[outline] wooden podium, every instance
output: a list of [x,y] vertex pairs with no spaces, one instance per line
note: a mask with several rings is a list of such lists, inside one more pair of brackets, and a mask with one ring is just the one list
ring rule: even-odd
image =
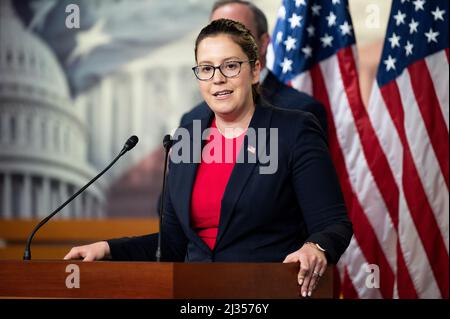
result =
[[[131,299],[136,298],[181,299],[283,299],[300,298],[297,285],[298,264],[266,263],[165,263],[143,262],[121,262],[41,261],[32,261],[2,260],[0,264],[0,298],[118,298]],[[312,298],[332,298],[332,268],[330,267],[324,275],[314,293]]]

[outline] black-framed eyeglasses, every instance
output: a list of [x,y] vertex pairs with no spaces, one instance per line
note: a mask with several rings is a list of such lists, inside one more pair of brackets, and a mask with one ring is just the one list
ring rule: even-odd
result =
[[219,69],[223,76],[229,78],[236,77],[240,72],[242,63],[252,63],[256,60],[250,60],[246,61],[227,61],[223,63],[218,66],[209,65],[205,64],[199,65],[192,68],[193,71],[198,80],[205,81],[209,80],[214,77],[216,69]]

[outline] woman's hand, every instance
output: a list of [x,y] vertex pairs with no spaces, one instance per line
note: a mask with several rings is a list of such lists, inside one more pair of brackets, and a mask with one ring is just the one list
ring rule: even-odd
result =
[[69,252],[64,258],[64,260],[79,259],[83,258],[83,261],[92,261],[106,259],[111,259],[110,253],[110,249],[109,244],[105,241],[101,241],[88,245],[73,247]]
[[282,263],[299,262],[300,264],[300,269],[298,275],[298,283],[301,289],[301,295],[304,297],[311,296],[314,289],[315,289],[320,278],[326,270],[327,264],[325,253],[317,248],[314,243],[305,243],[300,249],[288,255]]

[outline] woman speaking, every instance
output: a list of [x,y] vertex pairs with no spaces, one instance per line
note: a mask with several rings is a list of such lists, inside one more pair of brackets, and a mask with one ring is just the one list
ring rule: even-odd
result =
[[[179,134],[171,152],[162,227],[162,260],[194,262],[300,262],[298,279],[303,296],[310,295],[329,263],[336,263],[349,244],[353,231],[346,210],[336,174],[329,153],[324,134],[314,116],[306,112],[280,109],[266,104],[258,95],[260,68],[257,45],[251,34],[241,23],[221,18],[212,22],[200,31],[195,44],[196,65],[193,69],[203,98],[210,108],[209,114],[181,128],[185,134]],[[115,260],[154,260],[157,238],[155,234],[138,237],[114,239],[74,248],[66,255],[65,259],[82,258],[88,261],[108,258]],[[195,147],[195,140],[201,140],[200,147]],[[190,152],[187,157],[180,153]]]

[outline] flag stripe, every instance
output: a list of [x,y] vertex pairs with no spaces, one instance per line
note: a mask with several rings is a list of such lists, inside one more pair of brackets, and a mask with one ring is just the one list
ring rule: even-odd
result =
[[331,154],[338,174],[349,215],[353,223],[359,227],[354,227],[354,235],[362,249],[366,259],[371,263],[378,264],[383,271],[380,271],[383,283],[381,287],[381,292],[385,298],[392,298],[392,288],[394,280],[394,274],[386,258],[375,234],[352,189],[345,163],[343,154],[338,142],[336,134],[336,129],[323,75],[318,65],[314,65],[310,70],[313,81],[313,88],[314,96],[325,105],[328,116],[329,140]]
[[352,112],[358,133],[361,138],[362,145],[366,159],[368,159],[368,165],[377,185],[379,190],[383,190],[381,194],[386,205],[395,229],[397,232],[398,218],[398,200],[399,192],[391,169],[370,122],[366,110],[360,101],[362,100],[358,87],[353,81],[358,81],[357,75],[351,70],[356,70],[356,68],[351,50],[348,48],[338,52],[338,61],[347,95],[351,101],[349,105]]
[[[399,231],[399,241],[409,272],[411,275],[415,289],[419,298],[440,298],[441,294],[431,265],[417,229],[412,218],[407,202],[405,198],[405,194],[402,188],[399,204],[400,202]],[[404,286],[404,283],[399,281],[400,289]]]
[[[433,272],[414,224],[411,220],[410,212],[405,202],[402,180],[403,168],[403,146],[401,142],[393,120],[390,116],[378,86],[375,82],[370,99],[372,105],[368,110],[372,124],[379,139],[384,152],[387,156],[390,167],[394,168],[396,172],[396,182],[399,187],[399,230],[398,235],[401,246],[398,252],[398,267],[396,276],[398,297],[414,297],[405,295],[409,286],[411,288],[410,279],[414,282],[414,286],[418,289],[423,289],[418,282],[428,281],[427,285],[436,287],[434,297],[440,296],[439,290],[435,283],[435,279],[432,275]],[[402,272],[403,258],[407,266],[409,272]],[[403,227],[406,223],[409,227]],[[409,294],[416,294],[414,291]]]
[[370,104],[367,110],[370,121],[384,154],[385,154],[391,168],[395,173],[394,178],[396,178],[396,184],[400,191],[401,187],[402,160],[403,146],[401,142],[392,119],[382,96],[377,83],[375,82],[372,87],[370,99]]
[[447,129],[447,135],[449,132],[449,71],[449,65],[445,53],[441,51],[425,59],[428,69],[430,73],[431,80],[433,81],[434,89],[436,93],[441,111],[444,117],[445,124]]
[[360,297],[359,296],[354,286],[353,287],[352,279],[351,279],[347,269],[348,268],[344,267],[344,277],[342,285],[343,287],[343,291],[345,291],[345,293],[343,296],[343,298],[348,299],[357,299]]
[[[386,283],[384,280],[383,273],[384,269],[377,264],[368,262],[365,258],[363,249],[359,246],[359,242],[353,236],[348,248],[342,257],[345,264],[345,269],[348,275],[349,283],[344,283],[345,289],[348,289],[351,281],[351,286],[356,290],[358,298],[367,298],[374,299],[387,298],[383,293],[383,287]],[[388,288],[392,291],[392,287]],[[345,295],[346,298],[349,297]]]
[[[341,151],[346,155],[344,159],[347,171],[349,176],[358,176],[358,178],[350,178],[351,187],[367,219],[377,238],[389,264],[392,269],[396,269],[395,250],[395,245],[390,244],[397,241],[396,232],[389,215],[382,196],[374,180],[373,175],[365,157],[364,157],[362,141],[357,128],[356,121],[361,119],[355,119],[352,113],[352,109],[363,108],[358,92],[347,87],[344,83],[340,66],[344,64],[350,67],[352,63],[349,61],[352,55],[340,61],[342,50],[336,55],[320,63],[322,73],[328,81],[324,83],[329,93],[329,99],[336,102],[330,105],[334,123],[341,123],[336,128],[336,134]],[[352,54],[351,50],[345,50],[344,54]],[[348,85],[356,85],[349,81]]]
[[445,123],[444,117],[441,111],[440,104],[435,92],[433,84],[426,64],[424,60],[419,60],[408,67],[410,78],[410,80],[416,101],[421,113],[429,138],[443,175],[448,191],[449,185],[449,142],[448,138],[442,139],[443,136],[448,136],[447,126]]
[[402,299],[414,299],[418,298],[415,288],[410,275],[409,270],[404,259],[403,252],[401,248],[400,241],[398,241],[397,246],[398,263],[397,266],[397,289],[398,297]]
[[[442,175],[426,129],[425,124],[422,120],[418,104],[413,94],[411,94],[412,90],[410,77],[408,72],[405,72],[397,78],[397,85],[398,86],[405,119],[408,124],[403,127],[407,141],[409,150],[422,187],[426,195],[426,199],[436,220],[437,224],[444,239],[445,246],[448,254],[448,225],[449,221],[448,216],[449,207],[448,196],[448,188]],[[447,190],[447,192],[437,191],[435,190]]]
[[[404,148],[403,170],[402,183],[405,193],[406,200],[419,235],[424,247],[440,289],[442,296],[448,296],[448,267],[449,269],[448,256],[443,239],[438,227],[431,208],[428,202],[417,172],[407,140],[405,131],[403,126],[404,120],[404,113],[402,107],[399,90],[395,81],[392,81],[380,88],[383,97],[398,132]],[[447,258],[439,257],[447,255]]]

